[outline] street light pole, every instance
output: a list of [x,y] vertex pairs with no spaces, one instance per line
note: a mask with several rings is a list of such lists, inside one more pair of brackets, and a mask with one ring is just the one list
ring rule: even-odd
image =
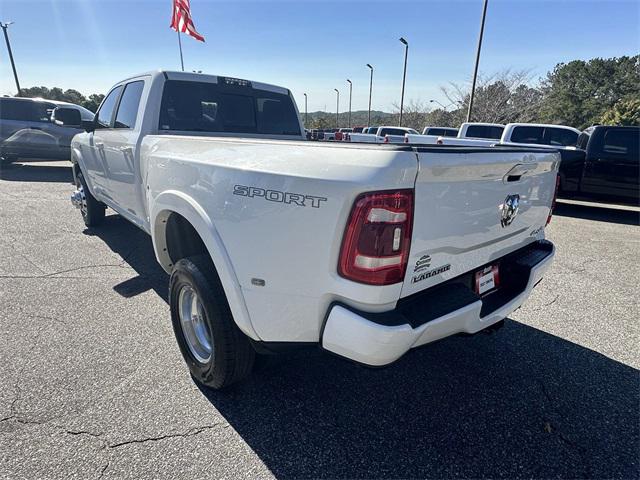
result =
[[405,45],[404,67],[403,74],[402,88],[401,97],[400,111],[399,122],[399,126],[402,126],[403,108],[404,93],[405,89],[406,71],[407,67],[408,47],[408,42],[402,37],[398,40]]
[[351,117],[352,97],[352,83],[350,79],[346,79],[349,84],[349,104],[348,123],[348,127],[351,128]]
[[10,43],[8,35],[8,27],[14,22],[10,22],[2,23],[0,21],[0,26],[3,30],[4,35],[10,60],[12,67],[15,81],[18,93],[17,92],[17,96],[21,96],[21,90],[18,78],[14,60]]
[[370,69],[370,86],[369,97],[368,116],[368,120],[367,127],[370,127],[371,119],[371,108],[372,90],[373,70],[374,70],[372,66],[369,64],[365,65]]
[[339,128],[339,90],[335,88],[334,89],[337,94],[336,107],[336,128]]
[[480,31],[477,48],[476,58],[472,83],[472,87],[471,92],[466,122],[471,122],[471,116],[473,104],[476,83],[479,64],[485,22],[488,0],[484,0]]
[[307,93],[304,93],[305,101],[305,128],[308,128],[308,123],[307,125],[308,117],[307,100]]

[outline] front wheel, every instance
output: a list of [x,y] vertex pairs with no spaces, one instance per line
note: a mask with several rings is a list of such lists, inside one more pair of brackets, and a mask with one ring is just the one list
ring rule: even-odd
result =
[[84,222],[87,227],[94,227],[99,225],[104,221],[106,206],[100,202],[92,195],[87,186],[82,173],[78,172],[75,179],[76,191],[72,197],[72,202],[80,209]]
[[221,389],[241,380],[248,376],[251,372],[255,356],[255,352],[247,337],[236,326],[217,273],[210,258],[206,254],[180,259],[174,266],[171,274],[169,291],[171,317],[174,331],[179,347],[193,377],[201,384],[216,389]]

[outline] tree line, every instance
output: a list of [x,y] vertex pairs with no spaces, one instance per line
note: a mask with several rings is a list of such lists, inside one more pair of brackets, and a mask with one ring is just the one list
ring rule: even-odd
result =
[[[479,122],[503,123],[518,122],[533,122],[569,125],[581,129],[596,124],[625,125],[640,125],[640,55],[604,59],[578,60],[559,64],[543,78],[534,83],[528,71],[505,70],[491,75],[480,76],[477,83],[471,120]],[[470,97],[470,84],[451,83],[440,88],[449,105],[433,109],[432,104],[424,100],[408,100],[403,109],[403,125],[420,130],[426,125],[456,127],[465,121]],[[95,112],[103,98],[104,94],[93,94],[86,97],[77,90],[41,87],[21,89],[21,96],[65,101],[81,105]],[[310,128],[331,128],[336,126],[336,112],[309,112],[305,127]],[[389,124],[394,125],[398,123],[399,107],[395,104],[393,112],[371,111],[371,125]],[[368,111],[362,110],[351,113],[351,125],[367,125]],[[340,112],[338,126],[347,126],[348,112]]]
[[58,87],[49,88],[42,86],[38,87],[21,88],[20,96],[30,98],[41,98],[51,100],[63,101],[82,106],[93,112],[95,112],[104,98],[104,94],[92,94],[86,97],[78,91],[73,89],[64,90]]
[[[471,121],[507,124],[514,122],[561,124],[583,129],[594,124],[621,125],[640,125],[640,55],[583,61],[579,60],[558,64],[545,77],[534,83],[528,71],[505,70],[488,76],[480,76],[477,82]],[[470,84],[452,83],[440,88],[448,104],[433,110],[432,104],[422,100],[409,100],[403,107],[403,125],[420,131],[425,126],[439,126],[458,127],[466,119],[470,96]],[[335,127],[335,113],[315,112],[309,114],[308,128],[324,128]],[[398,124],[399,106],[394,104],[394,113],[372,112],[372,124]],[[367,125],[367,111],[352,112],[352,125]],[[340,126],[346,126],[348,114],[341,112],[340,117]]]

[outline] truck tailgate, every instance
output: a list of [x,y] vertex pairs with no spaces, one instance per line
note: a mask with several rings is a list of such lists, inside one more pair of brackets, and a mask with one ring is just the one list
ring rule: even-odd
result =
[[405,297],[488,264],[516,249],[541,237],[551,206],[555,188],[557,171],[560,158],[558,152],[530,149],[416,147],[419,165],[415,188],[415,205],[411,249],[401,295]]

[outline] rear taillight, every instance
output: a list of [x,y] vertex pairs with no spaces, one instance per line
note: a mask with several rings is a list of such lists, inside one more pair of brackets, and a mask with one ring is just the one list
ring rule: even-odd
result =
[[339,274],[345,278],[362,283],[374,285],[386,285],[401,282],[404,277],[410,248],[414,197],[413,190],[399,190],[367,193],[358,197],[353,205],[343,239],[338,268]]
[[550,209],[546,224],[547,225],[549,224],[552,218],[553,212],[555,208],[560,182],[560,177],[558,174],[556,177],[555,189],[552,201],[551,209]]

